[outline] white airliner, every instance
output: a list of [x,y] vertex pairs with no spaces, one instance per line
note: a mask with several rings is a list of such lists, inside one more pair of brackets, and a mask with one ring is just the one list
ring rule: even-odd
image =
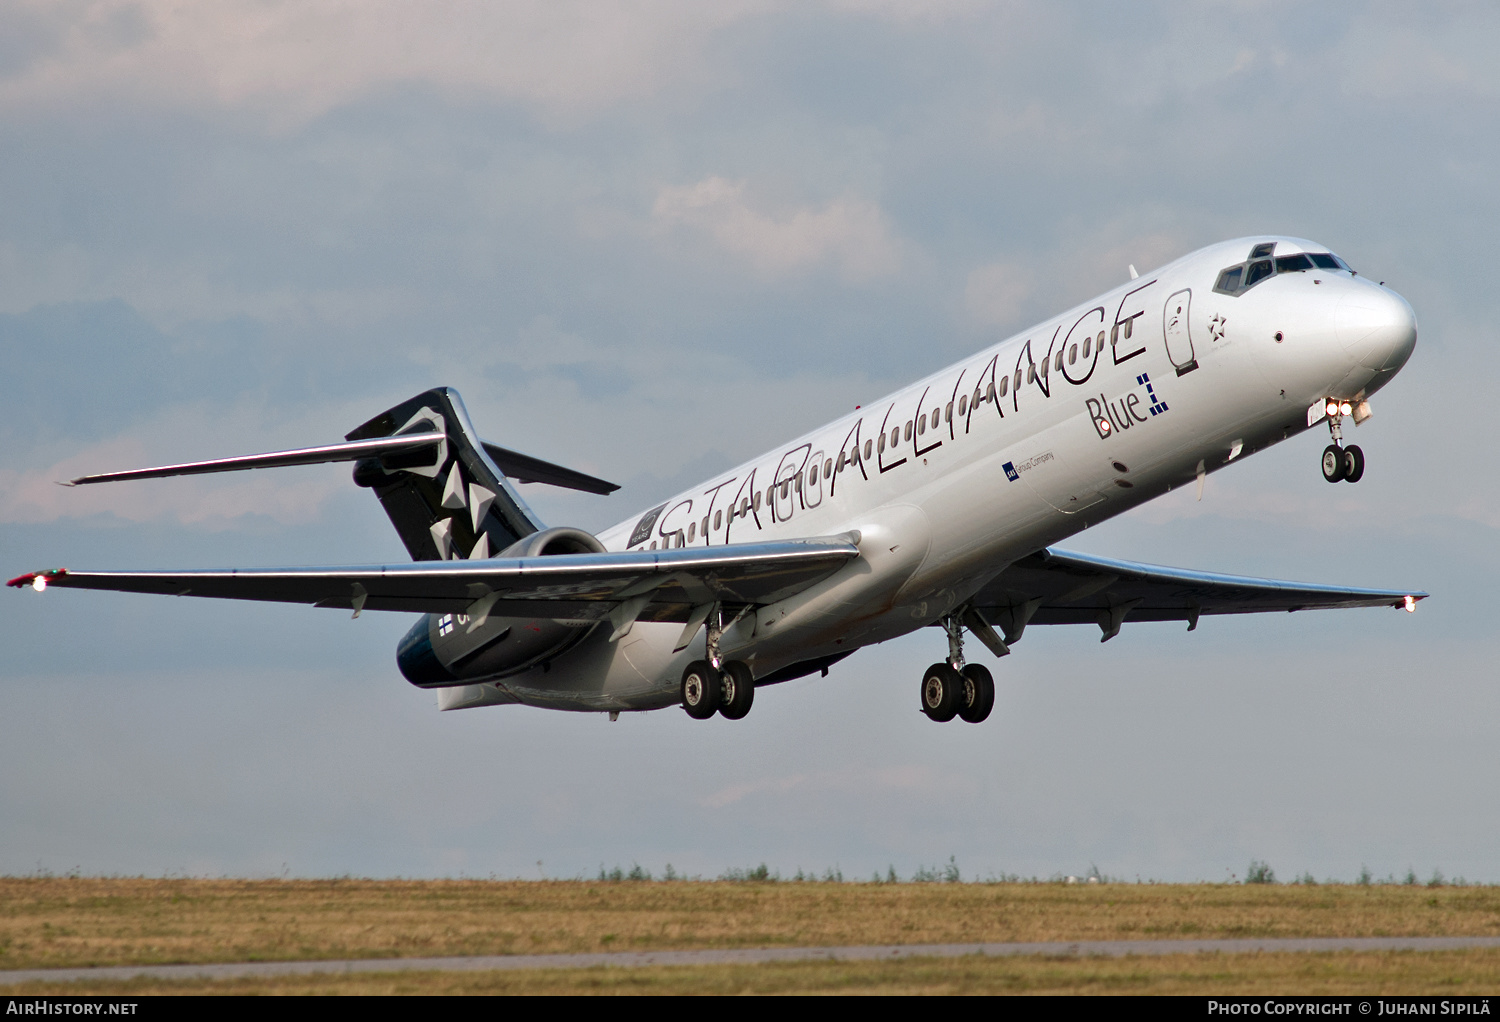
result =
[[1181,485],[1202,487],[1206,474],[1326,421],[1331,438],[1320,463],[1329,482],[1357,481],[1366,467],[1360,447],[1343,444],[1342,426],[1370,416],[1369,398],[1405,364],[1417,339],[1414,312],[1400,295],[1356,273],[1323,246],[1290,237],[1232,240],[1200,250],[1098,297],[717,476],[602,533],[542,526],[513,485],[537,481],[607,494],[613,484],[478,440],[457,393],[444,387],[419,394],[324,447],[82,477],[79,484],[334,461],[354,461],[354,483],[373,489],[413,558],[413,564],[224,570],[29,573],[8,584],[275,601],[424,614],[398,646],[398,667],[413,685],[437,689],[443,710],[509,703],[612,714],[680,705],[694,718],[742,718],[757,688],[820,671],[862,648],[934,624],[946,631],[946,656],[920,679],[920,706],[933,720],[983,721],[994,704],[993,676],[963,653],[966,630],[995,656],[1006,656],[1030,624],[1097,624],[1107,641],[1128,621],[1184,620],[1192,631],[1202,615],[1380,606],[1410,609],[1427,594],[1283,582],[1174,569],[1069,553],[1050,545]]

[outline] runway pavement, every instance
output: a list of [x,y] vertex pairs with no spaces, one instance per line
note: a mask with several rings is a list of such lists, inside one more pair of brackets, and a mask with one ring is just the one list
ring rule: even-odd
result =
[[700,950],[675,950],[563,954],[186,964],[163,964],[0,971],[0,987],[31,982],[117,981],[138,978],[174,980],[415,971],[494,971],[734,964],[828,960],[893,960],[928,957],[991,956],[1116,957],[1214,953],[1384,951],[1433,951],[1478,948],[1500,948],[1500,937],[1369,937],[1361,938],[1267,938],[1180,940],[1112,940],[1094,941]]

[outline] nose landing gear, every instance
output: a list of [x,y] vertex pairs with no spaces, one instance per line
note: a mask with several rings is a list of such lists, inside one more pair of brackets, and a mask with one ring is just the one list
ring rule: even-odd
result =
[[1343,446],[1341,424],[1343,416],[1349,413],[1350,403],[1328,400],[1327,405],[1327,419],[1332,443],[1325,448],[1320,463],[1324,479],[1332,484],[1341,481],[1358,482],[1364,473],[1365,459],[1361,448],[1356,445]]

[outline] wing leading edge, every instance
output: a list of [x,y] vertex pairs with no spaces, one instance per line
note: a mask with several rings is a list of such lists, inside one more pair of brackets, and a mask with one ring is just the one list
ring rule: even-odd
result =
[[757,605],[776,602],[818,583],[859,554],[853,535],[802,540],[684,549],[336,567],[223,569],[123,572],[76,572],[65,569],[25,574],[7,582],[10,587],[56,587],[293,603],[348,609],[441,613],[465,612],[484,600],[484,615],[598,620],[627,600],[643,600],[637,620],[686,621],[693,608],[714,603]]
[[1194,630],[1201,615],[1232,614],[1383,606],[1410,609],[1428,593],[1366,589],[1220,574],[1112,559],[1048,548],[1015,562],[982,589],[970,602],[985,619],[1004,630],[1006,642],[1016,642],[1028,624],[1099,624],[1104,642],[1116,635],[1127,617],[1133,621],[1184,621]]

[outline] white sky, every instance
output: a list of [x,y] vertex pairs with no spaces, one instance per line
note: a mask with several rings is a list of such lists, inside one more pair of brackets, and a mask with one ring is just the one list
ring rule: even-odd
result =
[[1064,544],[1080,550],[1208,569],[1432,591],[1415,616],[1373,611],[1132,627],[1104,646],[1091,628],[1036,628],[999,666],[996,714],[981,728],[930,725],[916,710],[916,676],[943,649],[935,631],[854,656],[824,678],[764,690],[747,721],[695,723],[674,709],[620,720],[509,707],[444,714],[396,672],[393,647],[408,618],[85,593],[7,594],[0,622],[0,871],[481,875],[572,875],[622,863],[714,875],[731,866],[909,872],[955,856],[966,875],[1082,873],[1212,881],[1267,859],[1282,877],[1419,872],[1500,881],[1493,604],[1500,472],[1482,424],[1495,381],[1493,257],[1500,127],[1499,13],[1490,5],[726,3],[0,2],[0,518],[0,556],[9,570],[358,562],[403,556],[379,507],[336,466],[70,492],[50,483],[81,472],[327,441],[432,384],[457,385],[486,437],[626,484],[610,499],[529,488],[548,522],[600,529],[672,491],[1120,281],[1208,242],[1264,231],[1318,239],[1411,300],[1422,327],[1416,354],[1358,433],[1371,465],[1359,487],[1328,488],[1316,471],[1317,437],[1295,439],[1211,479],[1203,503],[1176,494]]

